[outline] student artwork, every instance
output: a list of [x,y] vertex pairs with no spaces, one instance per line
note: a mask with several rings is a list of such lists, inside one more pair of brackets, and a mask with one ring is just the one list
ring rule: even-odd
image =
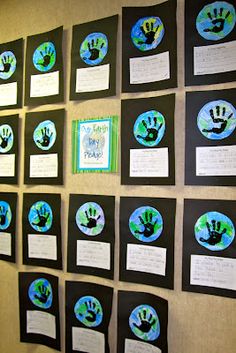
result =
[[55,110],[53,111],[48,111],[28,113],[26,114],[25,133],[25,171],[24,180],[25,184],[63,184],[63,142],[64,122],[65,110]]
[[121,139],[121,184],[128,184],[151,185],[160,184],[171,185],[175,183],[174,138],[174,116],[175,96],[173,95],[152,98],[125,100],[122,101]]
[[117,35],[118,15],[86,23],[73,26],[73,32],[71,56],[71,63],[70,100],[75,100],[99,98],[116,95],[116,47]]
[[236,48],[236,35],[234,30],[236,21],[235,2],[231,0],[225,1],[216,1],[203,0],[196,2],[191,0],[186,4],[185,15],[186,26],[185,30],[186,36],[186,58],[185,62],[186,78],[186,85],[210,84],[234,81],[236,76],[236,62],[235,58]]
[[236,297],[236,283],[235,278],[236,258],[234,249],[235,247],[235,211],[236,201],[214,200],[197,200],[187,199],[184,203],[184,230],[183,265],[183,277],[182,284],[183,290],[224,296],[229,297]]
[[41,344],[55,349],[60,351],[61,347],[60,342],[60,325],[58,295],[58,277],[44,273],[30,272],[19,272],[19,295],[20,317],[20,341],[23,342]]
[[110,351],[108,341],[108,328],[111,314],[113,294],[113,288],[86,282],[78,282],[66,281],[66,353],[71,353],[75,351],[84,352],[94,352],[109,353]]
[[0,166],[1,164],[0,173],[0,184],[17,184],[18,180],[18,133],[19,115],[11,115],[9,116],[2,116],[0,119]]
[[26,62],[26,69],[25,80],[26,84],[25,99],[25,105],[38,105],[62,102],[64,96],[63,89],[63,72],[62,49],[62,44],[63,28],[59,27],[51,31],[35,35],[29,36],[27,39]]
[[29,265],[33,265],[53,268],[62,269],[61,233],[60,216],[60,207],[61,199],[59,194],[24,194],[23,207],[23,263]]
[[0,44],[0,110],[7,109],[14,109],[22,107],[22,96],[23,74],[23,39],[19,39],[11,42]]
[[118,167],[118,116],[109,116],[111,117],[82,120],[77,120],[72,122],[72,173],[91,172],[116,172]]
[[146,293],[122,291],[118,291],[118,336],[117,353],[152,352],[158,352],[167,353],[168,351],[167,333],[168,315],[168,303],[165,299]]
[[122,13],[122,63],[123,67],[122,72],[122,91],[126,92],[151,91],[173,87],[177,87],[177,50],[176,41],[177,37],[176,28],[176,0],[168,0],[170,1],[158,5],[146,7],[124,7]]
[[236,102],[235,97],[235,88],[230,90],[195,92],[187,93],[186,108],[186,152],[185,183],[191,185],[236,185],[235,178],[236,173],[235,164],[235,157],[236,147],[235,143],[236,111],[235,106]]
[[16,232],[16,213],[17,193],[0,193],[0,260],[4,260],[10,262],[15,262],[15,254]]
[[81,195],[71,194],[70,198],[68,227],[70,235],[68,239],[67,271],[75,273],[81,273],[99,276],[112,279],[114,270],[114,240],[115,236],[114,225],[114,212],[115,202],[113,196]]
[[176,199],[166,199],[135,197],[121,197],[120,204],[120,280],[123,281],[148,284],[166,288],[173,289],[174,269],[174,236]]

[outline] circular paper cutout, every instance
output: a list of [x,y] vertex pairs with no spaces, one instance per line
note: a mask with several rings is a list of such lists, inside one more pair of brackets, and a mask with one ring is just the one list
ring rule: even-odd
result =
[[45,232],[49,230],[51,228],[53,220],[53,215],[52,210],[50,206],[47,202],[43,201],[38,201],[32,205],[29,212],[28,217],[29,222],[32,228],[39,232]]
[[14,140],[14,136],[13,131],[10,125],[6,124],[4,124],[0,126],[0,153],[5,153],[9,151],[10,151],[13,146]]
[[160,324],[158,316],[155,310],[152,306],[146,304],[142,304],[142,305],[137,306],[132,312],[129,318],[129,325],[131,330],[134,334],[136,336],[141,339],[145,341],[153,341],[155,340],[159,337],[160,333]]
[[33,138],[35,143],[37,147],[43,150],[49,150],[54,144],[55,143],[57,134],[56,129],[54,122],[53,122],[49,120],[42,121],[35,129],[33,134]]
[[38,307],[45,309],[47,309],[51,307],[53,298],[52,286],[48,280],[43,278],[39,278],[32,282],[29,288],[28,293],[30,299],[33,304]]
[[10,225],[12,218],[12,214],[10,206],[6,201],[1,200],[0,203],[0,230],[4,230],[8,228]]
[[74,312],[77,319],[87,327],[96,327],[100,325],[102,321],[103,317],[103,310],[99,300],[92,296],[82,296],[76,303],[74,307]]
[[44,42],[38,46],[34,52],[33,57],[33,62],[34,66],[38,71],[42,72],[46,72],[53,68],[56,62],[56,50],[55,45],[51,42]]
[[6,80],[10,78],[14,73],[16,69],[17,60],[13,52],[11,51],[6,51],[0,54],[0,78],[4,80]]
[[97,65],[101,63],[105,57],[108,51],[108,41],[107,37],[104,33],[98,32],[93,32],[88,35],[84,40],[81,45],[80,50],[80,56],[83,61],[88,65],[92,66]]
[[85,234],[91,236],[95,236],[101,233],[105,225],[105,218],[103,210],[100,205],[94,202],[87,202],[82,205],[77,211],[76,216],[76,223],[79,229]]

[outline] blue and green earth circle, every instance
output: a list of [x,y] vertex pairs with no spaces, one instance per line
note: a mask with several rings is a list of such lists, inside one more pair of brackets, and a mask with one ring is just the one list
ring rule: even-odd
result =
[[49,150],[54,144],[56,140],[57,135],[55,123],[50,120],[46,120],[41,122],[40,122],[36,128],[35,129],[33,134],[33,138],[36,145],[36,146],[42,150]]
[[104,59],[107,54],[108,50],[108,41],[107,37],[104,33],[98,32],[93,32],[88,35],[83,41],[80,47],[80,56],[83,61],[88,65],[93,66],[100,64]]
[[159,337],[160,333],[160,321],[155,309],[151,306],[146,304],[142,304],[142,305],[137,306],[131,313],[129,317],[129,325],[131,330],[134,334],[137,337],[145,341],[153,341],[157,339]]
[[102,321],[103,317],[103,311],[102,306],[98,299],[92,296],[82,296],[76,303],[74,307],[74,312],[77,319],[83,324],[87,327],[96,327],[100,325]]
[[8,202],[1,200],[0,201],[0,230],[6,230],[10,225],[12,219],[12,215],[11,208]]
[[0,79],[6,80],[10,78],[14,73],[16,69],[17,61],[15,56],[13,52],[11,51],[4,51],[4,52],[0,54]]
[[53,68],[56,62],[56,49],[54,43],[50,42],[43,42],[38,46],[34,52],[33,57],[33,64],[35,68],[39,71],[44,73],[47,72]]
[[7,124],[2,124],[4,125],[0,125],[0,153],[6,153],[11,150],[12,146],[13,148],[14,138],[14,134],[11,126]]
[[101,206],[95,202],[87,202],[80,206],[76,213],[76,223],[81,232],[89,236],[95,236],[101,233],[105,225],[105,216],[103,210]]
[[30,285],[28,291],[28,295],[31,301],[34,305],[43,309],[47,309],[51,307],[53,298],[53,294],[52,287],[50,283],[47,279],[43,278],[41,278],[34,280]]
[[53,220],[53,213],[51,207],[47,202],[40,200],[33,204],[30,209],[28,216],[28,219],[30,224],[33,229],[39,232],[45,232],[49,230],[51,228]]

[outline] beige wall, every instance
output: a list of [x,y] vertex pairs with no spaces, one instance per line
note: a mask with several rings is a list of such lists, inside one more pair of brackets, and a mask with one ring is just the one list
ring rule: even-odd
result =
[[[19,186],[10,186],[0,185],[0,191],[18,192],[17,247],[17,264],[11,264],[1,261],[0,266],[0,353],[44,353],[53,351],[44,346],[19,343],[18,288],[18,271],[44,271],[59,276],[60,286],[61,329],[62,335],[62,352],[65,346],[64,331],[65,324],[64,307],[64,280],[83,280],[113,286],[115,290],[114,308],[110,332],[111,353],[115,353],[116,339],[116,294],[119,289],[142,291],[152,293],[166,298],[169,302],[169,353],[234,353],[236,345],[236,309],[235,300],[221,297],[182,292],[181,287],[183,198],[236,199],[236,189],[232,187],[196,187],[184,186],[184,133],[185,117],[184,60],[183,43],[184,33],[183,29],[184,17],[184,0],[178,0],[178,68],[179,84],[177,89],[157,92],[134,94],[120,94],[121,68],[121,17],[119,23],[117,79],[117,96],[111,98],[77,102],[69,102],[69,86],[71,31],[72,25],[81,23],[121,13],[122,6],[139,6],[156,4],[159,0],[36,0],[0,0],[0,43],[50,30],[64,24],[65,35],[64,40],[65,88],[65,104],[39,106],[33,109],[24,108],[14,111],[1,111],[0,115],[19,113],[21,120],[20,136],[22,142],[20,148],[20,175]],[[136,98],[163,95],[161,94],[176,92],[175,138],[176,144],[176,186],[120,186],[120,173],[103,175],[94,174],[78,175],[71,175],[71,120],[88,117],[120,114],[120,104],[121,98]],[[42,268],[22,265],[21,219],[22,209],[22,192],[54,192],[61,193],[62,199],[62,223],[64,268],[66,263],[67,221],[69,193],[84,193],[112,195],[116,195],[116,229],[115,280],[111,281],[96,277],[74,274]],[[118,216],[119,196],[135,196],[177,197],[175,256],[175,291],[138,284],[118,282],[118,241],[119,235]],[[25,112],[53,109],[66,108],[66,122],[64,148],[65,181],[63,186],[27,186],[23,184],[23,159],[24,155],[23,140]],[[217,88],[227,88],[236,87],[236,83],[220,85]],[[188,88],[187,91],[191,91],[195,88]],[[207,86],[199,89],[208,89]]]

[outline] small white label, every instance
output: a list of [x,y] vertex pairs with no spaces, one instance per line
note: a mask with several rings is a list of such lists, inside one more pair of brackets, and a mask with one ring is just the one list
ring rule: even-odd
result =
[[198,47],[194,47],[194,75],[202,75],[219,73],[224,72],[228,72],[236,70],[236,41],[230,41],[232,42],[211,45]]
[[30,97],[42,97],[55,95],[59,94],[59,71],[55,71],[55,72],[36,75],[32,75],[31,77],[30,90]]
[[169,177],[169,167],[168,150],[168,146],[163,148],[133,149],[130,150],[130,177]]
[[129,63],[130,67],[130,84],[138,84],[155,82],[170,79],[170,68],[169,51],[162,53],[143,57],[131,58]]
[[10,233],[0,232],[0,254],[4,255],[11,256],[11,240],[12,238]]
[[56,319],[54,315],[41,311],[31,311],[27,310],[26,315],[27,313],[27,333],[31,333],[40,334],[56,339]]
[[106,269],[110,271],[110,260],[111,256],[110,243],[99,242],[95,241],[79,240],[77,240],[77,258],[76,262],[77,266],[86,266]]
[[0,177],[14,177],[15,175],[15,154],[7,154],[1,155],[0,153]]
[[87,68],[81,68],[76,70],[76,93],[89,92],[100,91],[109,89],[110,66],[110,65],[111,64],[106,64],[104,65]]
[[0,87],[0,106],[7,106],[16,105],[17,103],[17,82],[13,82],[11,83],[5,84],[1,84]]
[[76,327],[72,327],[72,347],[73,351],[77,351],[89,353],[105,353],[105,341],[104,334],[94,330],[84,328]]
[[148,343],[142,342],[136,340],[130,339],[125,339],[125,353],[162,353],[162,352],[159,348],[152,345]]
[[31,155],[30,158],[30,178],[36,178],[57,177],[58,175],[58,154],[43,154],[39,155]]
[[46,259],[57,260],[57,240],[56,236],[52,235],[40,234],[28,234],[28,257],[31,258],[39,258]]

